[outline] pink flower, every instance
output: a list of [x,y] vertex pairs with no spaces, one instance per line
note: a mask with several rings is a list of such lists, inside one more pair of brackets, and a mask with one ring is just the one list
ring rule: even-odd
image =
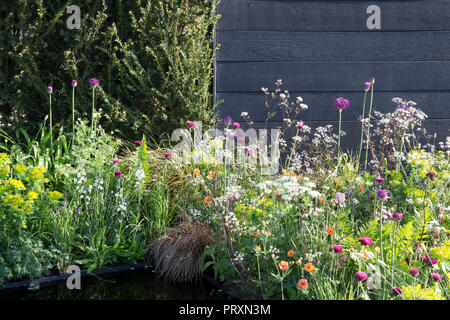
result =
[[391,295],[396,296],[401,295],[402,293],[402,292],[401,288],[397,287],[393,287],[391,293]]
[[94,78],[90,78],[89,80],[89,84],[91,87],[95,87],[98,86],[99,81],[97,80],[99,79]]
[[349,108],[350,104],[348,100],[343,98],[344,97],[340,97],[335,100],[334,105],[339,111],[345,110],[345,109]]
[[115,171],[114,173],[116,177],[122,176],[124,174],[120,171]]
[[419,272],[418,268],[411,268],[409,271],[412,276],[414,277],[418,276]]
[[191,121],[186,121],[186,124],[191,127],[194,127],[194,123]]
[[358,279],[358,281],[363,281],[367,279],[367,275],[366,273],[362,271],[358,271],[356,274],[356,276]]
[[340,245],[334,245],[333,249],[335,253],[341,253],[343,249],[342,248]]
[[142,142],[140,141],[134,141],[134,144],[138,146],[141,146],[142,144]]
[[370,89],[372,85],[372,83],[370,82],[366,82],[364,83],[365,91],[371,90]]
[[164,153],[165,158],[170,158],[171,154],[169,153]]
[[119,160],[117,159],[112,159],[112,162],[116,164],[120,163],[119,162]]
[[77,85],[77,81],[76,80],[72,80],[71,86],[74,87],[78,86]]
[[53,91],[53,88],[54,87],[51,86],[47,87],[47,90],[50,95]]
[[233,123],[233,127],[237,129],[240,128],[240,124],[238,123]]
[[384,183],[385,181],[385,179],[380,177],[376,178],[376,181],[380,183]]
[[300,120],[297,125],[297,127],[301,129],[301,127],[302,129],[304,125],[304,121]]
[[371,245],[373,242],[371,238],[367,237],[361,237],[357,240],[363,245]]
[[436,282],[437,281],[438,281],[442,279],[443,277],[442,275],[437,273],[433,273],[432,276]]

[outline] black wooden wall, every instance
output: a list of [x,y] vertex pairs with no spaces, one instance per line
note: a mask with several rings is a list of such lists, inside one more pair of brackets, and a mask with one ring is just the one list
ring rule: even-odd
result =
[[[216,62],[215,101],[225,100],[219,106],[220,114],[240,121],[240,113],[246,110],[256,123],[256,127],[261,126],[266,116],[262,87],[273,89],[276,79],[283,79],[285,89],[290,91],[292,98],[301,95],[310,108],[298,117],[313,128],[321,125],[332,124],[337,128],[338,113],[333,106],[334,99],[341,96],[350,100],[351,107],[343,113],[343,129],[348,134],[343,139],[343,146],[353,148],[359,144],[361,126],[358,118],[362,113],[363,93],[363,83],[373,76],[376,80],[374,102],[374,109],[384,113],[394,111],[393,96],[416,101],[418,105],[428,116],[425,125],[429,132],[438,134],[438,141],[442,141],[449,134],[450,108],[450,0],[345,1],[261,0],[222,0],[218,11],[222,16],[217,28],[216,41],[221,46],[217,53]],[[381,30],[369,30],[366,23],[369,16],[366,9],[371,5],[378,5],[381,9]],[[280,125],[284,115],[280,114],[273,119],[273,126]]]

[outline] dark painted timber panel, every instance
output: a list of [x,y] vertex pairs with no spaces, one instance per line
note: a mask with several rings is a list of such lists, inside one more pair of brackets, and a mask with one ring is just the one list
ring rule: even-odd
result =
[[261,31],[367,31],[366,22],[369,15],[365,12],[370,5],[378,5],[381,9],[381,21],[382,31],[402,30],[421,30],[450,31],[450,0],[414,0],[392,1],[323,1],[281,0],[277,1],[259,0],[222,0],[218,11],[223,15],[218,26],[218,30]]
[[319,34],[315,32],[233,31],[217,31],[217,41],[223,47],[217,51],[217,61],[280,62],[300,62],[347,61],[435,61],[450,60],[450,31],[436,31],[392,32],[387,33],[375,32],[324,32]]
[[356,91],[361,90],[361,85],[371,77],[375,77],[378,90],[396,91],[401,90],[450,90],[450,61],[440,62],[405,62],[335,62],[313,63],[278,63],[217,62],[217,92],[228,91],[256,91],[273,83],[276,78],[282,79],[285,84],[285,90],[294,91]]
[[[450,0],[389,0],[381,1],[349,0],[309,1],[297,0],[222,0],[218,10],[222,17],[217,28],[216,41],[220,46],[216,60],[215,99],[222,102],[219,106],[220,115],[239,120],[241,112],[248,112],[257,126],[263,125],[266,115],[265,100],[261,87],[273,88],[274,81],[281,78],[284,83],[283,90],[289,90],[293,99],[300,94],[310,109],[297,116],[313,127],[330,123],[337,127],[338,112],[332,107],[335,98],[342,96],[350,100],[351,106],[343,115],[344,119],[343,130],[348,131],[343,143],[344,147],[354,147],[359,145],[360,124],[358,120],[361,114],[364,94],[362,84],[371,77],[376,78],[374,104],[374,110],[386,113],[396,110],[391,98],[396,97],[416,101],[418,105],[429,117],[424,126],[432,133],[437,132],[439,142],[449,135],[450,113]],[[368,30],[366,24],[369,15],[365,12],[369,5],[378,5],[381,9],[381,30]],[[271,121],[270,127],[279,126],[285,115],[279,112]]]

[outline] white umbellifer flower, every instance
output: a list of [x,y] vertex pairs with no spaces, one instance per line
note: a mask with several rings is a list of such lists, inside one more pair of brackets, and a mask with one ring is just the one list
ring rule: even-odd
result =
[[241,115],[241,117],[245,117],[244,118],[248,116],[248,112],[242,112]]
[[309,195],[314,198],[319,198],[323,195],[319,192],[314,190],[312,190],[308,192]]

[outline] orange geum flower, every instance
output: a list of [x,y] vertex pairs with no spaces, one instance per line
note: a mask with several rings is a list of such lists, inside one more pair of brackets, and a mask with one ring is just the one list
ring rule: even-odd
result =
[[281,195],[279,191],[278,190],[277,188],[275,191],[274,189],[274,192],[276,196],[280,196]]
[[193,175],[199,175],[200,174],[200,170],[198,169],[194,169],[193,173],[195,174]]
[[254,237],[255,235],[255,237],[260,235],[261,231],[259,230],[258,230],[254,232],[253,235]]
[[209,197],[205,197],[203,201],[205,203],[203,204],[209,205],[211,202],[211,198]]
[[207,178],[208,180],[212,180],[214,178],[215,174],[213,171],[209,171]]
[[310,262],[309,262],[305,264],[304,267],[305,271],[312,272],[314,271],[312,270],[316,270],[315,269],[312,263]]
[[319,202],[322,204],[326,201],[322,198],[319,198]]
[[359,186],[359,190],[363,192],[364,190],[365,189],[361,186]]
[[328,226],[327,230],[326,230],[328,234],[333,235],[335,234],[335,232],[333,228],[329,227]]
[[289,171],[288,174],[290,176],[294,176],[294,172],[293,171]]
[[295,263],[296,265],[300,265],[301,263],[301,259],[297,260]]
[[288,171],[286,169],[282,169],[282,173],[286,173]]
[[286,261],[281,261],[278,265],[281,270],[284,271],[288,270],[289,268],[289,263]]
[[307,279],[300,279],[297,284],[298,288],[303,290],[308,288],[309,284]]
[[337,179],[335,179],[333,180],[335,184],[339,184],[341,182]]
[[294,250],[289,250],[287,254],[288,257],[292,257],[295,253]]

